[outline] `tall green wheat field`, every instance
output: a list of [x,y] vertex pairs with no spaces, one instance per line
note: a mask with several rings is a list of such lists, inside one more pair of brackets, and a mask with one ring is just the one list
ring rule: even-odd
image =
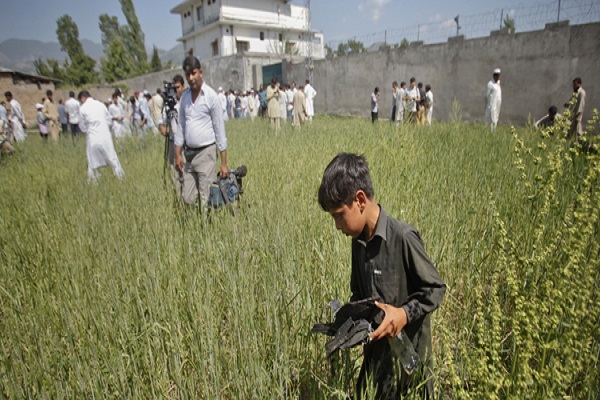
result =
[[600,399],[599,256],[600,165],[598,155],[564,139],[565,127],[557,127],[553,134],[501,127],[493,134],[484,126],[459,123],[395,127],[386,122],[321,117],[299,131],[287,126],[276,136],[265,120],[227,122],[229,168],[248,166],[239,216],[233,217],[225,211],[207,217],[194,208],[181,208],[171,183],[163,180],[164,140],[160,137],[131,137],[115,145],[127,177],[119,182],[107,168],[97,185],[86,184],[85,140],[44,143],[33,131],[13,156],[0,156],[0,398],[327,399],[352,399],[361,356],[361,348],[343,351],[332,367],[325,351],[326,337],[309,333],[313,324],[330,320],[329,299],[349,300],[350,239],[336,231],[332,218],[318,207],[317,190],[325,167],[339,151],[362,153],[369,161],[377,200],[392,216],[418,227],[428,252],[448,286],[445,300],[433,316],[436,399]]

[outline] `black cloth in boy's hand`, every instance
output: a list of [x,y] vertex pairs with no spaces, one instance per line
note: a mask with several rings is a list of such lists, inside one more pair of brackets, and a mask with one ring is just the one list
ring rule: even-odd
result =
[[379,298],[370,298],[362,300],[347,303],[341,306],[338,300],[334,300],[329,303],[329,307],[333,310],[335,318],[332,323],[321,323],[315,324],[311,330],[312,333],[321,333],[335,337],[325,345],[329,356],[341,349],[353,347],[360,344],[367,343],[370,335],[382,320],[382,311],[374,304]]

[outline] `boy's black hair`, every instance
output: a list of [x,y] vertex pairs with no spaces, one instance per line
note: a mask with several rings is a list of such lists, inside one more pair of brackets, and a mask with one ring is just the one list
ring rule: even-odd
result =
[[184,60],[182,64],[182,68],[185,73],[187,74],[191,74],[194,69],[202,70],[200,62],[196,57],[188,55]]
[[184,78],[180,75],[178,74],[173,77],[172,81],[173,85],[175,83],[180,83],[183,87],[184,85]]
[[318,200],[320,205],[324,211],[329,211],[340,207],[343,205],[350,205],[354,201],[357,190],[363,190],[369,199],[373,199],[374,191],[367,161],[364,157],[356,154],[348,153],[339,153],[329,164],[325,170],[318,193]]

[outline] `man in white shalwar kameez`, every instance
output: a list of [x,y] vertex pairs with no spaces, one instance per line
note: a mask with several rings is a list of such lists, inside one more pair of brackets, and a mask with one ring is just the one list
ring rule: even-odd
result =
[[317,94],[316,90],[311,86],[309,80],[306,80],[306,84],[304,87],[304,94],[306,99],[305,101],[306,113],[308,117],[309,123],[312,123],[312,119],[314,115],[314,98]]
[[106,166],[112,167],[114,175],[120,179],[124,178],[124,173],[115,150],[109,127],[111,122],[108,111],[103,103],[92,98],[87,90],[79,93],[78,98],[81,104],[80,111],[80,119],[79,126],[82,132],[86,133],[86,150],[88,162],[88,182],[96,182],[100,175],[99,168]]
[[27,124],[24,117],[21,107],[18,101],[14,99],[12,93],[9,91],[5,92],[5,96],[11,107],[10,119],[12,126],[12,133],[13,137],[16,142],[21,142],[25,140],[26,136],[26,132]]
[[493,73],[493,79],[487,83],[486,100],[485,123],[490,126],[491,130],[495,132],[499,118],[502,98],[501,94],[500,77],[501,70],[497,67]]
[[123,123],[126,135],[129,135],[131,132],[131,125],[130,127],[132,109],[131,111],[131,104],[126,100],[122,90],[118,88],[115,90],[118,94],[118,101],[123,110],[124,114],[124,118]]
[[227,98],[222,87],[218,87],[218,97],[221,103],[223,115],[223,120],[226,121],[230,118],[228,118],[227,107]]
[[121,139],[125,138],[126,134],[126,128],[124,123],[125,119],[125,115],[124,110],[122,106],[119,101],[119,93],[115,92],[112,96],[112,101],[108,109],[109,115],[111,119],[111,126],[113,134],[116,139]]

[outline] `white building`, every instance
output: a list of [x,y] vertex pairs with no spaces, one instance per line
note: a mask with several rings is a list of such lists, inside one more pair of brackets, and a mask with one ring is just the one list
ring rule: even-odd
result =
[[186,0],[172,9],[171,13],[181,15],[182,37],[177,39],[183,43],[184,50],[203,60],[219,57],[236,55],[253,56],[267,56],[273,60],[306,58],[321,59],[325,58],[323,35],[310,30],[309,11],[306,7],[291,5],[289,0]]

